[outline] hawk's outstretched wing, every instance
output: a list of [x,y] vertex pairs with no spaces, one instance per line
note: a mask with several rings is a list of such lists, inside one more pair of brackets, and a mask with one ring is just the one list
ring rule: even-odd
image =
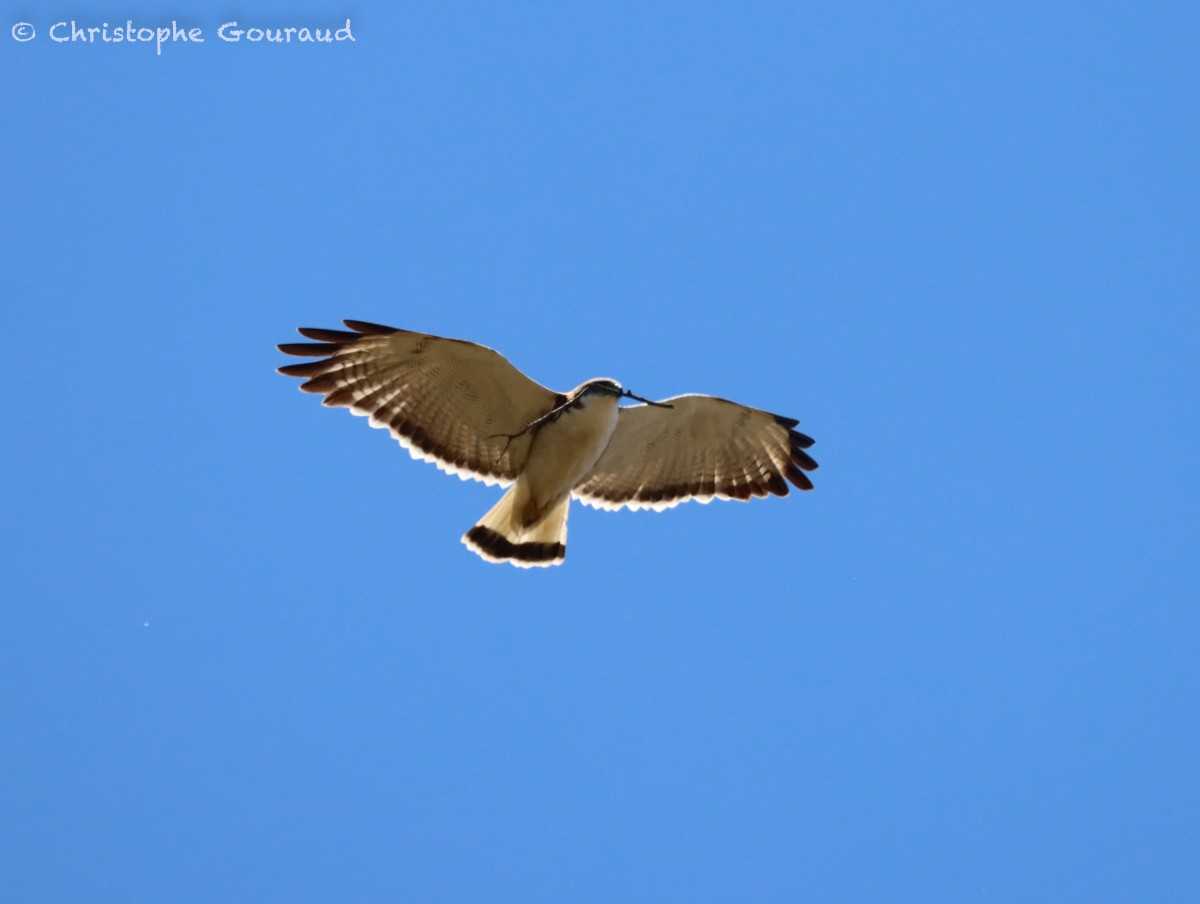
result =
[[386,428],[416,458],[432,461],[444,471],[491,484],[509,485],[522,470],[531,439],[529,432],[508,443],[505,434],[516,434],[532,421],[552,410],[562,397],[525,376],[496,351],[481,345],[347,319],[344,323],[353,331],[300,328],[300,334],[317,342],[280,344],[279,349],[287,354],[322,359],[278,368],[285,375],[307,378],[300,389],[324,395],[323,405],[348,407],[355,414],[369,417],[372,427]]
[[805,451],[814,441],[793,429],[799,422],[715,397],[700,395],[686,395],[665,400],[672,408],[637,406],[620,409],[618,424],[607,447],[588,476],[572,492],[584,503],[600,509],[666,509],[693,498],[704,503],[714,498],[746,500],[754,496],[788,495],[787,481],[805,491],[813,486],[805,472],[817,469],[817,464]]

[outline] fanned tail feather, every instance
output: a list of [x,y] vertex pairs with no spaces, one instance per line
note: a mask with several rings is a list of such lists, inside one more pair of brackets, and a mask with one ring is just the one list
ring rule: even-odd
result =
[[462,537],[463,545],[489,562],[507,562],[520,568],[547,567],[560,564],[564,561],[567,530],[567,517],[570,500],[569,495],[532,525],[524,527],[514,511],[519,486],[512,486],[483,518]]

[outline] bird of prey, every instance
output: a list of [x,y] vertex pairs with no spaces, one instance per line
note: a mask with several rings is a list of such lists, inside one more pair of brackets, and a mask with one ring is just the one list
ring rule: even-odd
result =
[[[567,393],[555,392],[530,379],[494,350],[478,344],[346,319],[347,330],[299,328],[300,335],[315,341],[278,345],[282,353],[319,360],[277,368],[284,375],[305,378],[299,389],[324,396],[323,405],[348,407],[353,414],[369,417],[371,427],[386,428],[413,457],[433,462],[444,472],[510,488],[461,541],[485,560],[527,568],[557,565],[564,561],[568,507],[572,497],[599,509],[667,509],[687,500],[735,499],[788,494],[788,482],[805,491],[813,486],[806,473],[819,467],[806,451],[814,440],[794,429],[799,421],[711,396],[683,395],[656,402],[635,395],[608,377],[589,380]],[[645,404],[620,408],[619,400],[628,397]]]

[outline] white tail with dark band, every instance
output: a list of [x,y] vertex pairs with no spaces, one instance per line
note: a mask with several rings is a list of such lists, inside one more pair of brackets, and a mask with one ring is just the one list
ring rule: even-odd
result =
[[463,544],[489,562],[506,562],[522,568],[545,567],[560,564],[564,561],[567,530],[567,517],[570,500],[569,494],[533,525],[524,526],[514,510],[515,501],[521,488],[519,484],[510,488],[484,517],[462,537]]

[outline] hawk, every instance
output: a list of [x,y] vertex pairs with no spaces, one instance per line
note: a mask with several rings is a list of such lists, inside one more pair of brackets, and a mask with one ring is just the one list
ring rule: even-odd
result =
[[[819,467],[806,451],[815,441],[794,429],[799,421],[712,396],[683,395],[656,402],[635,395],[608,377],[589,380],[567,393],[557,393],[528,378],[495,350],[477,344],[353,320],[343,321],[348,330],[298,328],[301,335],[314,341],[278,345],[285,354],[319,360],[279,367],[279,373],[305,379],[299,389],[324,396],[323,405],[347,407],[354,414],[368,417],[372,427],[387,429],[414,458],[430,461],[447,473],[509,488],[505,494],[461,539],[468,548],[486,560],[527,568],[557,565],[564,561],[568,510],[572,496],[597,509],[666,509],[688,500],[736,499],[788,494],[788,482],[804,491],[814,487],[806,473]],[[621,398],[631,398],[645,404],[620,408]]]

